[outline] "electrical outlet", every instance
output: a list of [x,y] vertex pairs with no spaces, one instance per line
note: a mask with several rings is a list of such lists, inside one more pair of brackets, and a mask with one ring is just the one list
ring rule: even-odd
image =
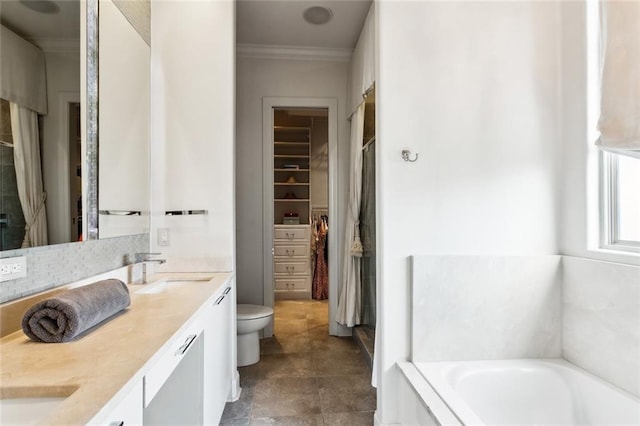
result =
[[0,259],[0,281],[14,280],[14,279],[26,277],[26,256],[17,256],[19,257],[4,258]]
[[169,228],[159,228],[158,231],[158,246],[169,246],[170,244],[170,235]]

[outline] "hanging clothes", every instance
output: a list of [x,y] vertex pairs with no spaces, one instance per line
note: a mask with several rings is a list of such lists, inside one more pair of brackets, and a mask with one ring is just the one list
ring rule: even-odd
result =
[[328,263],[325,257],[326,246],[326,242],[328,234],[328,225],[325,217],[323,217],[318,220],[314,220],[313,228],[312,232],[316,235],[314,271],[312,285],[312,298],[319,300],[324,300],[328,298]]

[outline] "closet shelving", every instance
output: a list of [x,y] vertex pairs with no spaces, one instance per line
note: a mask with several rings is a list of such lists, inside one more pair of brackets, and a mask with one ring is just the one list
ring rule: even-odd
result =
[[[309,299],[311,295],[311,276],[309,252],[310,230],[309,220],[310,212],[310,163],[311,127],[274,125],[274,135],[273,150],[274,184],[274,291],[276,299]],[[284,224],[284,215],[294,213],[299,218],[299,224]]]
[[273,127],[274,133],[274,212],[275,224],[282,224],[285,213],[293,212],[298,214],[301,224],[308,224],[310,197],[310,146],[311,128],[302,126],[281,126],[277,125]]

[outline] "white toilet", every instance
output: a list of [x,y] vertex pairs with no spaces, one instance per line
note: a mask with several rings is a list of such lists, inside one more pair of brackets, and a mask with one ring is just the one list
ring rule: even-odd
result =
[[259,331],[268,325],[272,319],[273,315],[273,309],[269,307],[255,305],[241,304],[237,304],[237,363],[238,367],[251,365],[260,361]]

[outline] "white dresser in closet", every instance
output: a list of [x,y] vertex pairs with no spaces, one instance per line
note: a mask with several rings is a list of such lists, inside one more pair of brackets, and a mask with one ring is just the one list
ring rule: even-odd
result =
[[310,225],[274,225],[274,265],[275,299],[311,299],[310,240]]

